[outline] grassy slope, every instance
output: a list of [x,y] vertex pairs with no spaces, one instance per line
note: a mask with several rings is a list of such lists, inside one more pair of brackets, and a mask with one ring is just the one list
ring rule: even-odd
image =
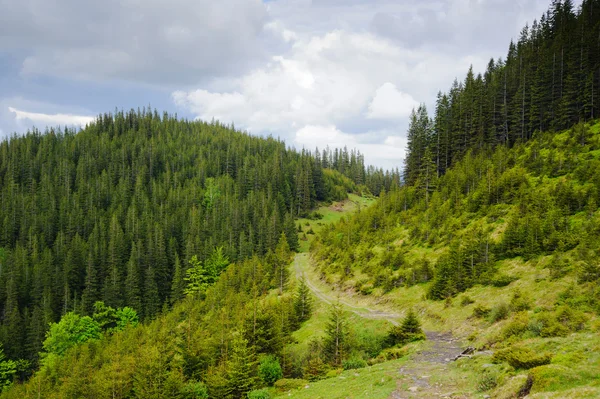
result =
[[[519,278],[507,286],[501,288],[477,285],[449,301],[431,301],[425,299],[427,285],[397,288],[387,293],[375,289],[371,295],[360,295],[352,289],[354,282],[362,277],[358,272],[353,279],[342,284],[338,283],[335,275],[323,276],[320,271],[310,267],[305,270],[306,276],[331,296],[337,296],[345,302],[360,306],[401,313],[412,307],[418,309],[426,330],[450,332],[466,345],[490,350],[472,359],[455,362],[442,369],[408,361],[411,367],[434,373],[429,378],[449,392],[464,397],[482,397],[486,395],[496,398],[514,398],[530,374],[535,379],[529,398],[600,398],[600,319],[588,312],[584,330],[561,337],[544,338],[525,335],[508,337],[502,332],[520,315],[513,311],[506,320],[495,322],[472,317],[475,306],[494,308],[509,302],[517,289],[531,301],[531,309],[520,314],[531,322],[537,314],[555,306],[561,293],[576,282],[575,273],[569,273],[558,279],[549,278],[548,264],[553,261],[551,256],[540,256],[527,261],[519,257],[498,261],[498,269],[504,274]],[[538,353],[549,352],[555,355],[551,364],[531,370],[516,370],[506,364],[491,365],[492,352],[512,344],[529,347]],[[338,377],[314,383],[303,393],[293,393],[294,397],[348,397],[383,398],[390,394],[391,389],[374,389],[362,394],[355,384]],[[488,214],[475,216],[465,213],[457,222],[459,235],[472,224],[477,223],[491,226],[498,237],[505,227],[504,216],[513,211],[514,205],[501,204],[489,208]],[[445,249],[444,244],[428,245],[408,240],[409,233],[406,227],[398,225],[393,232],[396,245],[408,245],[407,260],[425,257],[433,262]],[[372,385],[389,377],[392,370],[407,360],[402,360],[382,364],[365,370],[357,379],[365,379],[364,383]],[[317,311],[314,318],[297,335],[300,342],[310,336],[310,332],[320,328],[324,322],[323,314]],[[479,389],[479,383],[485,373],[494,375],[498,387],[483,391]],[[331,209],[324,209],[325,218],[321,222],[308,221],[316,232],[326,222],[339,218]],[[408,390],[410,383],[397,374],[399,392]],[[554,141],[567,140],[567,132],[555,135]],[[600,123],[591,127],[592,134],[600,135]],[[600,158],[600,151],[590,151],[587,156]],[[417,393],[409,393],[417,397],[427,397],[427,392],[422,392],[421,396]],[[544,178],[545,185],[559,178]],[[341,375],[347,378],[354,375],[350,370]],[[577,223],[578,215],[572,218],[572,223]],[[464,298],[468,298],[474,302],[467,304]]]

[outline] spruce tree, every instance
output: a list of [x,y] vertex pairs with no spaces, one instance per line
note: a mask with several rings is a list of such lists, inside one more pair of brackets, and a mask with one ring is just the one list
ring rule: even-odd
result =
[[310,290],[304,278],[300,278],[299,284],[297,292],[293,303],[296,322],[299,324],[302,323],[310,318],[312,311],[312,298]]

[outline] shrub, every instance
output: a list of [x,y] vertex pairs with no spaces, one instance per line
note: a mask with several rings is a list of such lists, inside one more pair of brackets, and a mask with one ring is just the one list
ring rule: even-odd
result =
[[539,355],[529,348],[517,346],[511,346],[511,347],[497,351],[492,357],[492,362],[497,363],[506,362],[516,369],[528,369],[548,364],[551,363],[552,355],[548,353]]
[[495,388],[498,384],[498,373],[491,371],[485,371],[480,377],[477,384],[478,389],[481,393]]
[[473,299],[466,295],[464,295],[461,299],[460,305],[463,307],[467,306],[475,302]]
[[577,372],[566,366],[554,364],[549,364],[533,368],[529,373],[533,380],[533,391],[537,392],[550,391],[557,391],[566,386],[571,386],[580,381],[582,378]]
[[482,318],[487,318],[491,311],[491,309],[482,305],[477,305],[473,310],[473,317],[479,318],[484,319]]
[[558,322],[562,324],[566,327],[573,331],[577,331],[582,330],[587,319],[584,313],[578,310],[572,308],[566,305],[557,308],[555,316]]
[[285,392],[302,388],[307,385],[309,381],[302,379],[281,379],[276,381],[274,385],[277,391],[281,392]]
[[334,378],[340,375],[343,371],[343,369],[331,369],[333,370],[329,370],[325,375],[325,378]]
[[493,278],[490,282],[492,286],[500,288],[503,287],[507,286],[514,281],[518,279],[517,278],[506,275],[501,274]]
[[256,390],[249,392],[248,391],[247,398],[250,399],[271,399],[272,397],[268,390],[264,389],[259,389],[261,390]]
[[511,299],[510,305],[510,309],[515,312],[518,312],[528,310],[532,307],[531,306],[529,298],[523,295],[519,290],[515,290]]
[[269,386],[271,386],[278,380],[283,376],[282,370],[280,365],[278,359],[273,356],[267,356],[261,360],[259,367],[259,375],[262,381]]
[[510,310],[507,304],[505,303],[500,303],[491,309],[491,311],[489,315],[489,318],[490,322],[494,323],[498,321],[503,320],[507,318],[510,312]]
[[373,363],[379,363],[387,361],[399,359],[407,355],[408,355],[408,350],[404,348],[389,348],[384,350],[378,355]]
[[509,338],[513,336],[518,336],[520,335],[529,329],[529,319],[526,312],[522,312],[515,315],[514,319],[505,326],[502,331],[502,336],[505,338]]
[[421,328],[416,313],[411,309],[400,325],[396,326],[392,326],[388,333],[387,339],[386,339],[388,346],[405,345],[408,343],[427,339]]
[[363,368],[367,366],[367,362],[363,359],[359,357],[353,357],[351,358],[346,360],[342,363],[344,371],[345,370],[358,369]]

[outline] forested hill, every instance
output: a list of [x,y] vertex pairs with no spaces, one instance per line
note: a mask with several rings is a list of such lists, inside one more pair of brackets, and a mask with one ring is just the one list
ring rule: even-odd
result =
[[549,9],[539,20],[523,28],[517,42],[511,42],[505,58],[491,59],[485,71],[476,74],[471,67],[463,81],[455,80],[447,93],[439,93],[432,120],[423,105],[413,114],[408,136],[409,143],[404,180],[409,184],[414,184],[422,170],[427,169],[429,176],[442,174],[465,155],[469,149],[479,150],[500,145],[513,146],[516,142],[530,140],[535,131],[555,131],[569,128],[580,121],[586,121],[600,117],[600,0],[583,0],[581,6],[576,11],[571,0],[554,0]]
[[[0,306],[2,313],[0,339],[8,358],[36,360],[49,324],[70,311],[91,315],[95,302],[100,300],[111,307],[132,306],[144,320],[151,318],[165,306],[182,297],[185,273],[195,255],[200,263],[215,254],[215,248],[221,248],[219,254],[231,262],[274,251],[282,232],[293,250],[298,244],[293,217],[304,215],[316,202],[344,198],[347,192],[367,183],[375,190],[391,185],[394,177],[377,170],[366,173],[361,153],[338,150],[312,153],[287,149],[282,141],[269,138],[257,138],[217,123],[189,122],[147,110],[101,115],[81,132],[49,129],[44,135],[36,131],[0,142],[0,180],[1,184],[0,227]],[[328,169],[329,165],[342,171],[353,179]]]

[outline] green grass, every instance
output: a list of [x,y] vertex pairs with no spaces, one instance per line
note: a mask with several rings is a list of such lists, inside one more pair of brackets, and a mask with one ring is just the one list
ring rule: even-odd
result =
[[379,399],[388,398],[392,392],[396,389],[396,381],[398,374],[398,369],[406,362],[405,358],[380,364],[361,369],[344,371],[339,376],[315,382],[311,382],[304,388],[289,392],[284,393],[280,393],[278,397],[297,399]]
[[[315,211],[323,215],[323,219],[315,220],[304,218],[296,219],[296,226],[301,225],[303,233],[299,233],[300,251],[302,253],[308,252],[310,246],[310,242],[314,239],[314,235],[310,234],[306,234],[311,228],[314,233],[318,233],[324,226],[335,223],[343,217],[348,215],[360,209],[365,209],[375,202],[375,198],[366,197],[362,197],[355,194],[349,194],[347,199],[343,201],[335,202],[329,205],[322,205]],[[307,240],[303,239],[305,234]]]

